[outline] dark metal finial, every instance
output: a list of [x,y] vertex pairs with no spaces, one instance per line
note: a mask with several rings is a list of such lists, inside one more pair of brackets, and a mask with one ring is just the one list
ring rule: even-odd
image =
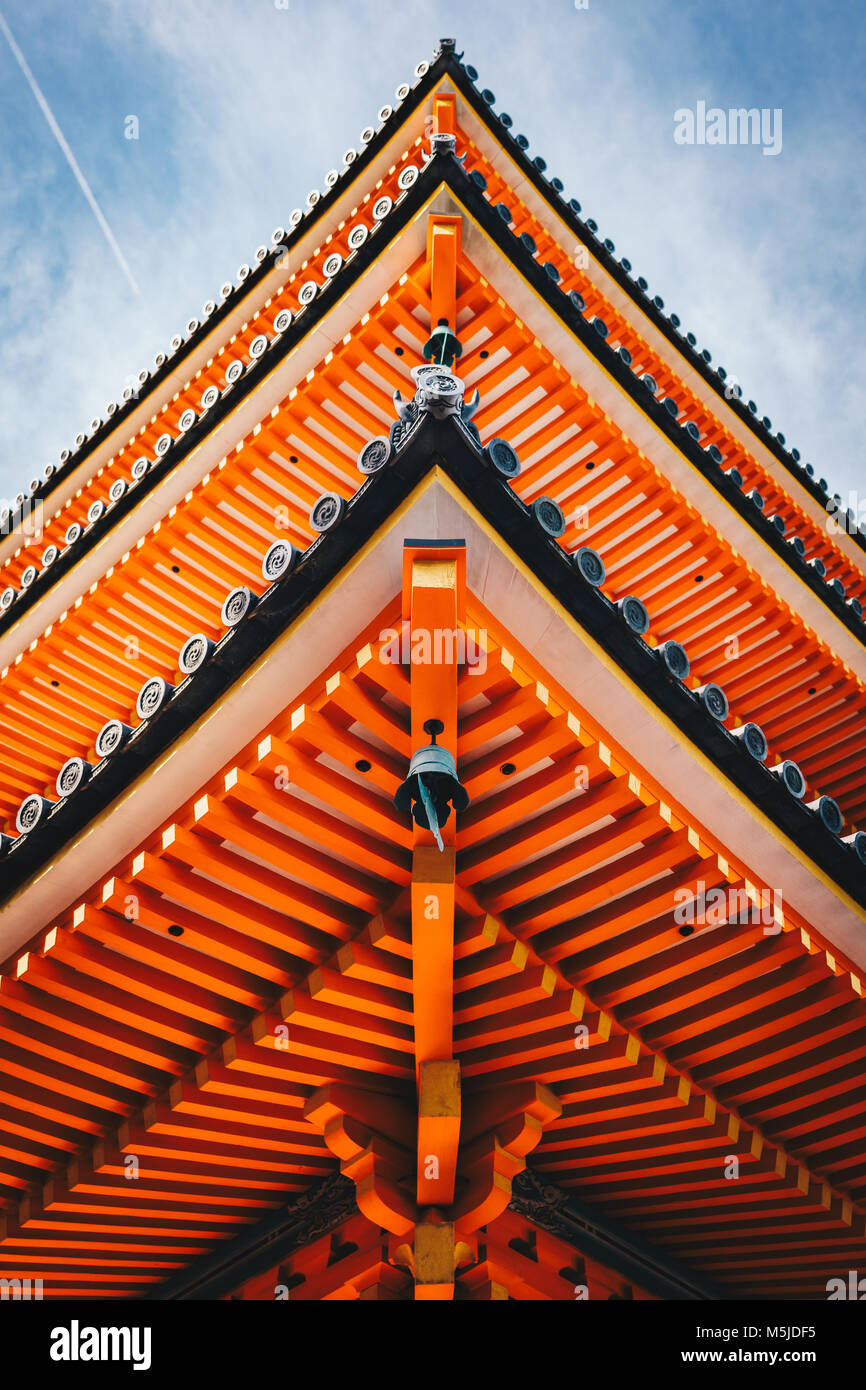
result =
[[447,318],[441,318],[423,349],[423,357],[437,365],[451,368],[456,358],[462,355],[462,347],[455,333],[450,329]]

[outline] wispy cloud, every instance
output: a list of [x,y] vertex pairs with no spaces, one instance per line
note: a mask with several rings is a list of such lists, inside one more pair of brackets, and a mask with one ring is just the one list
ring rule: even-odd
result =
[[70,168],[131,288],[137,296],[140,292],[124,255],[49,105],[33,75],[3,15],[0,10],[0,28],[6,39],[19,67],[64,155]]
[[[862,233],[866,201],[862,26],[845,0],[826,12],[802,0],[729,0],[722,12],[676,0],[593,0],[581,11],[569,0],[543,0],[530,8],[517,0],[355,0],[293,0],[287,11],[268,0],[216,0],[179,6],[172,0],[80,0],[73,13],[53,0],[5,0],[5,6],[85,167],[100,170],[100,196],[148,294],[131,301],[84,210],[77,217],[32,130],[21,141],[7,81],[0,98],[0,197],[10,192],[9,215],[0,222],[0,491],[16,491],[73,439],[217,290],[324,177],[441,36],[451,33],[531,145],[658,293],[787,437],[840,492],[861,484],[862,397],[856,355],[866,301]],[[784,108],[784,149],[768,160],[757,147],[682,147],[674,143],[674,112],[701,99],[716,105]],[[123,120],[131,112],[140,117],[140,140],[123,140]]]

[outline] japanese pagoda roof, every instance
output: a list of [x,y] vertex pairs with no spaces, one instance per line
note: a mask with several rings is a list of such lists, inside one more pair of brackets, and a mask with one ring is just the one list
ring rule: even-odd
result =
[[[569,554],[538,526],[511,486],[453,422],[426,417],[388,468],[365,479],[349,502],[340,525],[319,535],[291,572],[274,582],[240,624],[229,629],[206,665],[175,688],[172,698],[136,729],[136,736],[100,765],[99,774],[57,803],[46,820],[11,844],[2,865],[7,904],[0,917],[0,932],[14,932],[33,917],[32,893],[8,898],[40,874],[35,886],[41,910],[56,910],[57,856],[142,776],[151,779],[153,766],[263,658],[281,632],[287,632],[385,527],[393,531],[396,518],[405,526],[405,505],[427,474],[436,469],[450,479],[516,557],[630,681],[750,804],[754,815],[766,816],[799,858],[822,872],[838,912],[844,897],[866,909],[866,886],[861,859],[804,804],[790,795],[778,778],[708,713],[683,682],[671,678],[654,650],[631,631],[597,589],[582,579]],[[835,946],[859,954],[860,916],[855,913],[855,924]],[[780,882],[784,874],[779,864],[767,878]],[[456,515],[452,524],[461,535],[467,524]],[[381,606],[374,593],[369,596],[372,613]],[[423,530],[424,520],[411,520],[411,527]],[[21,943],[7,940],[7,951]]]
[[[688,431],[689,420],[680,422],[669,410],[670,399],[662,400],[650,392],[637,374],[605,340],[608,327],[578,310],[552,277],[501,218],[470,175],[452,155],[434,155],[373,237],[368,238],[333,278],[324,282],[312,302],[296,315],[289,327],[269,340],[265,351],[249,363],[243,375],[219,395],[218,401],[181,430],[160,437],[169,446],[152,460],[146,473],[82,529],[75,541],[60,549],[55,559],[36,573],[25,587],[5,591],[15,601],[0,610],[0,637],[18,626],[20,619],[113,530],[133,513],[143,514],[139,504],[226,417],[243,424],[242,405],[285,358],[316,341],[312,331],[381,256],[384,230],[392,244],[440,189],[448,189],[491,243],[516,269],[531,291],[557,318],[566,334],[594,357],[636,407],[701,474],[739,516],[863,647],[866,643],[866,622],[850,601],[851,582],[839,588],[832,573],[828,579],[789,543],[743,484]],[[866,597],[866,575],[851,569],[855,589]],[[853,542],[847,533],[837,539],[842,550]],[[842,650],[850,662],[850,648],[843,643]],[[563,339],[556,345],[563,352]]]
[[[562,188],[560,180],[546,175],[547,163],[540,155],[531,156],[527,137],[512,131],[513,121],[506,113],[493,114],[494,94],[478,87],[478,72],[455,51],[454,40],[443,39],[432,61],[419,63],[412,83],[400,88],[395,105],[381,108],[377,125],[363,131],[361,152],[350,149],[341,169],[329,172],[323,191],[312,190],[304,209],[295,209],[288,229],[277,228],[270,248],[261,246],[250,263],[239,267],[236,284],[224,283],[218,301],[210,301],[203,320],[190,319],[185,333],[176,335],[168,352],[159,354],[153,370],[141,373],[143,391],[122,402],[111,403],[103,421],[93,420],[90,431],[77,437],[74,450],[63,450],[60,465],[52,465],[44,478],[31,483],[27,496],[46,500],[68,473],[73,471],[136,413],[137,407],[170,378],[202,342],[211,339],[215,329],[225,324],[241,307],[253,299],[285,250],[306,242],[335,215],[342,201],[391,145],[399,131],[410,122],[443,79],[451,83],[532,188],[634,304],[769,452],[777,458],[823,508],[831,495],[825,481],[817,477],[812,465],[802,464],[798,450],[787,447],[784,435],[773,431],[770,420],[759,415],[756,404],[726,389],[727,372],[711,366],[711,353],[698,347],[693,335],[681,331],[679,316],[665,311],[664,303],[633,271],[627,258],[616,259],[614,243],[601,236],[593,219],[581,216],[581,205]],[[849,534],[866,551],[866,535],[856,527]]]
[[[17,584],[0,623],[7,810],[23,792],[35,814],[0,842],[0,1072],[0,1275],[47,1270],[48,1297],[225,1297],[273,1240],[310,1297],[357,1296],[352,1280],[323,1283],[320,1235],[350,1227],[364,1278],[403,1279],[406,1232],[421,1226],[420,1075],[419,999],[439,999],[416,940],[416,885],[450,884],[449,1043],[465,1104],[454,1149],[452,1219],[466,1244],[454,1286],[472,1297],[524,1254],[526,1220],[554,1235],[521,1296],[561,1297],[573,1272],[568,1246],[615,1269],[645,1297],[823,1297],[826,1280],[866,1250],[862,1064],[866,1054],[864,837],[843,838],[707,706],[695,673],[717,653],[717,623],[752,611],[770,627],[768,666],[749,650],[732,670],[733,705],[766,709],[773,747],[800,746],[811,789],[831,787],[854,824],[866,807],[864,622],[851,600],[866,589],[857,536],[831,541],[819,526],[825,495],[688,341],[526,151],[447,42],[357,157],[275,248],[295,259],[285,281],[267,251],[129,403],[74,453],[40,496],[79,484],[88,521],[60,548],[64,509],[48,521],[54,557],[40,569],[6,553]],[[469,799],[439,856],[394,805],[418,731],[412,663],[388,658],[389,637],[407,618],[415,562],[478,638],[485,661],[451,664],[455,768]],[[486,444],[466,413],[441,418],[424,394],[402,399],[434,314],[429,225],[461,225],[451,244],[453,315]],[[597,458],[636,513],[607,538],[608,594],[580,565],[588,553],[570,510],[587,494],[605,518],[620,504],[585,478]],[[556,238],[542,251],[512,212],[556,220],[591,250],[610,324],[570,288]],[[657,399],[627,348],[626,301],[679,356],[681,401]],[[451,88],[463,102],[464,154],[420,152],[423,102]],[[747,488],[757,480],[831,558],[830,581],[772,524]],[[144,468],[128,477],[132,442],[109,461],[109,442],[179,383],[184,388],[149,421]],[[132,624],[155,698],[126,729],[140,670],[113,651]],[[647,597],[661,595],[648,641],[626,619],[641,591],[642,531],[652,540]],[[679,931],[678,894],[699,904],[709,890],[738,906]],[[194,363],[220,338],[220,382],[196,409]],[[737,482],[710,436],[742,449],[743,426],[754,439],[753,473]],[[266,516],[280,507],[290,562],[270,575]],[[194,634],[204,659],[172,687],[177,638]],[[50,782],[71,754],[81,779],[51,805]],[[680,636],[698,652],[681,679],[664,657]],[[825,681],[808,728],[799,729],[804,688]],[[770,919],[736,912],[783,889]],[[94,760],[104,718],[114,722],[118,746]],[[702,433],[689,416],[710,395],[719,406]],[[499,1198],[531,1155],[507,1212]],[[352,1171],[359,1211],[335,1174]],[[241,616],[218,607],[230,584]],[[455,1126],[446,1105],[422,1118]],[[738,1181],[720,1178],[733,1154]]]
[[[370,236],[338,274],[324,284],[313,302],[251,362],[242,376],[192,425],[114,505],[95,520],[19,598],[5,617],[9,625],[7,660],[23,642],[17,626],[30,605],[41,622],[39,603],[53,586],[69,582],[79,594],[89,581],[76,570],[93,554],[97,575],[105,570],[105,559],[97,547],[126,522],[147,514],[142,506],[162,483],[178,472],[182,491],[184,463],[225,424],[233,430],[250,425],[285,388],[276,385],[276,368],[294,353],[296,373],[321,352],[316,333],[327,320],[332,340],[352,318],[350,292],[367,273],[381,275],[385,251],[398,250],[428,205],[462,209],[479,231],[471,252],[478,260],[489,245],[520,274],[521,281],[561,328],[560,352],[578,351],[599,364],[601,388],[609,380],[653,430],[647,452],[659,437],[723,500],[722,514],[738,518],[761,542],[753,560],[765,572],[771,556],[796,578],[788,603],[793,610],[819,619],[820,609],[809,610],[810,594],[821,600],[850,636],[848,646],[840,632],[835,644],[849,661],[862,659],[863,623],[784,539],[739,487],[646,389],[622,359],[576,309],[485,200],[475,182],[452,156],[434,155],[375,236]],[[763,768],[747,767],[750,790],[802,847],[808,846],[816,862],[860,901],[860,860],[801,805],[777,793],[779,784]],[[121,761],[104,770],[90,793],[85,787],[52,814],[47,823],[10,854],[3,872],[10,889],[22,882],[80,826],[88,802],[104,805],[105,787],[122,785]],[[165,730],[189,707],[192,719],[198,718],[206,689],[217,690],[213,674],[200,687],[183,683]],[[383,499],[373,527],[397,504],[397,473],[389,469],[389,482],[379,485]],[[485,514],[502,488],[488,469],[484,489],[472,497]],[[313,545],[298,572],[299,579],[319,572],[319,543]],[[351,530],[327,552],[337,567],[346,562]],[[446,466],[460,484],[461,469],[470,466],[465,445]],[[369,484],[360,489],[351,506],[352,517],[364,515]],[[666,689],[656,666],[642,674],[650,691]],[[152,744],[144,733],[128,755],[130,768]],[[246,649],[233,630],[229,649],[241,653]],[[671,454],[662,454],[658,463],[669,471]],[[569,575],[567,554],[554,546]],[[237,677],[241,666],[235,663],[227,680]],[[505,539],[513,539],[503,518]],[[543,563],[540,556],[531,558],[532,566]],[[720,756],[731,758],[729,745]],[[248,401],[252,412],[242,415]],[[251,619],[253,630],[261,620]]]

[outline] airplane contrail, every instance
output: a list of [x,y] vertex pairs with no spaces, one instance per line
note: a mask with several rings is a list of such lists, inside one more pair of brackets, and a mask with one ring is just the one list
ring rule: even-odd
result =
[[118,263],[134,293],[140,297],[140,292],[127,262],[106,219],[101,210],[49,106],[9,28],[4,16],[0,11],[0,27],[20,68],[82,191],[89,204]]

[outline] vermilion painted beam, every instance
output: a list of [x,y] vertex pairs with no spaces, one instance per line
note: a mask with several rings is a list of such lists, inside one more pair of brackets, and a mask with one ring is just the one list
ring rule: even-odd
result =
[[440,90],[433,94],[433,126],[435,134],[449,134],[456,135],[457,131],[456,100],[456,93],[445,90]]
[[427,255],[430,268],[431,328],[445,320],[453,331],[456,327],[457,267],[461,253],[461,236],[462,222],[460,217],[437,213],[428,215],[427,246]]
[[[454,634],[463,615],[465,548],[418,544],[404,550],[403,614],[410,622],[413,651],[427,652],[428,660],[412,662],[410,688],[411,710],[411,744],[413,753],[432,740],[424,725],[433,718],[444,726],[436,742],[455,757],[457,738],[457,643],[444,641],[444,634]],[[430,830],[415,826],[411,895],[416,1067],[427,1061],[446,1061],[452,1058],[452,1008],[455,888],[455,863],[454,852],[456,813],[452,810],[441,831],[446,852],[439,852]]]
[[423,846],[415,850],[411,893],[413,957],[415,1054],[416,1069],[425,1061],[445,1061],[452,1057],[453,1037],[454,850],[448,846],[442,854],[435,847]]

